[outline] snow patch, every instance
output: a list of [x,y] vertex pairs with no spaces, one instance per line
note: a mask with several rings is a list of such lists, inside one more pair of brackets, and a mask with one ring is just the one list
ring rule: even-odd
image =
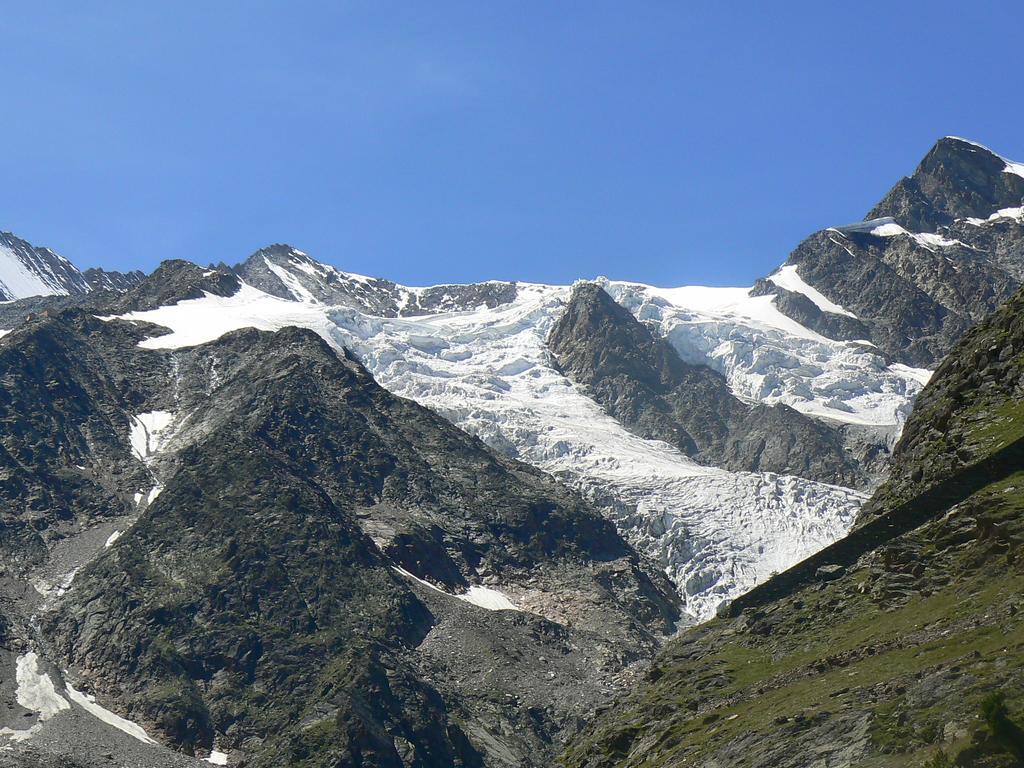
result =
[[103,547],[108,548],[114,544],[122,535],[123,532],[119,530],[115,530],[107,539]]
[[66,687],[70,699],[98,719],[144,743],[151,744],[158,743],[148,735],[142,727],[109,711],[97,703],[94,696],[76,690],[69,682]]
[[769,281],[783,289],[804,295],[809,299],[822,311],[857,318],[853,313],[833,302],[807,283],[799,276],[796,265],[784,265],[778,269],[776,273],[768,277]]
[[979,226],[1005,219],[1019,220],[1024,224],[1024,206],[1021,207],[1000,209],[984,219],[981,218],[969,217],[964,220],[974,226]]
[[129,440],[133,453],[141,460],[145,461],[162,449],[171,435],[170,428],[174,421],[175,414],[165,411],[153,411],[130,416],[129,431]]
[[[4,245],[0,245],[0,288],[4,293],[17,299],[33,296],[58,295],[65,295],[69,293],[51,273],[50,280],[29,267],[14,250]],[[41,262],[39,267],[46,267]]]
[[959,246],[966,247],[960,240],[946,238],[936,233],[913,233],[891,220],[886,223],[877,226],[870,231],[871,234],[882,237],[908,236],[924,248],[934,251],[935,248],[945,248]]
[[890,237],[910,234],[905,228],[893,221],[889,221],[870,230],[870,234],[880,237]]
[[1024,163],[1022,163],[1007,161],[1007,165],[1004,169],[1004,173],[1020,176],[1020,177],[1024,178]]
[[228,754],[216,750],[212,750],[209,756],[203,760],[214,765],[219,765],[224,766],[228,764]]
[[489,610],[520,610],[502,591],[480,586],[471,586],[467,592],[457,597],[462,600]]
[[470,586],[466,592],[458,595],[450,593],[431,583],[416,576],[404,568],[395,566],[395,571],[435,591],[450,597],[456,598],[488,610],[521,610],[505,594],[498,590],[481,586]]
[[70,709],[70,705],[66,699],[59,695],[49,675],[39,671],[37,653],[29,652],[17,658],[16,665],[16,679],[17,683],[16,698],[18,704],[37,713],[40,721],[45,721],[53,717],[60,711]]

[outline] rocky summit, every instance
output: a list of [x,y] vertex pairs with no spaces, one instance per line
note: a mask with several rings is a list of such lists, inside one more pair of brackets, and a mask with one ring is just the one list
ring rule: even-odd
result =
[[660,287],[596,277],[565,286],[500,281],[416,287],[342,271],[286,244],[271,245],[238,262],[167,261],[149,275],[78,269],[64,258],[10,234],[0,240],[0,766],[275,766],[395,768],[578,766],[1014,765],[1020,724],[1019,421],[1024,305],[1024,166],[963,139],[945,138],[865,218],[811,235],[778,269],[749,288]]

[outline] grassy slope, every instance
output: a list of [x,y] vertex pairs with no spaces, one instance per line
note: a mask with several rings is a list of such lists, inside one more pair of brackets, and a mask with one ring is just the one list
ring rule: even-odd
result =
[[848,724],[839,731],[866,733],[853,765],[920,766],[941,750],[951,755],[969,746],[979,724],[980,700],[993,689],[1006,690],[1011,713],[1024,717],[1024,471],[986,489],[956,509],[949,517],[932,523],[866,557],[839,580],[801,590],[785,600],[734,619],[718,619],[675,642],[648,672],[648,682],[611,715],[598,720],[564,756],[566,766],[657,766],[710,764],[714,756],[730,765],[807,765],[800,759],[806,747],[844,747],[826,725],[831,720]]

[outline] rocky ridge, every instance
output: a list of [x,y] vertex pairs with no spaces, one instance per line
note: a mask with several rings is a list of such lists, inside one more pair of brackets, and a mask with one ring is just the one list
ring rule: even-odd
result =
[[787,405],[750,405],[739,400],[730,390],[725,377],[708,367],[684,363],[672,345],[655,334],[615,301],[596,283],[576,285],[564,311],[552,330],[547,342],[563,372],[587,390],[615,419],[644,438],[662,440],[704,463],[733,470],[775,472],[846,486],[858,486],[866,483],[863,465],[846,455],[840,431],[802,414]]

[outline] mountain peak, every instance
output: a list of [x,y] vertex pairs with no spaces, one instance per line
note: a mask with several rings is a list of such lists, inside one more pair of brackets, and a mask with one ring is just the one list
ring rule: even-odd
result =
[[1011,162],[979,143],[958,137],[947,136],[938,140],[922,160],[912,175],[902,179],[868,215],[869,219],[891,216],[902,226],[913,232],[935,232],[938,228],[969,217],[985,218],[1001,209],[1020,206],[1024,195],[1024,164]]
[[87,293],[90,289],[89,283],[79,270],[66,259],[47,248],[38,248],[9,232],[0,232],[0,300],[7,301],[33,296],[78,295]]

